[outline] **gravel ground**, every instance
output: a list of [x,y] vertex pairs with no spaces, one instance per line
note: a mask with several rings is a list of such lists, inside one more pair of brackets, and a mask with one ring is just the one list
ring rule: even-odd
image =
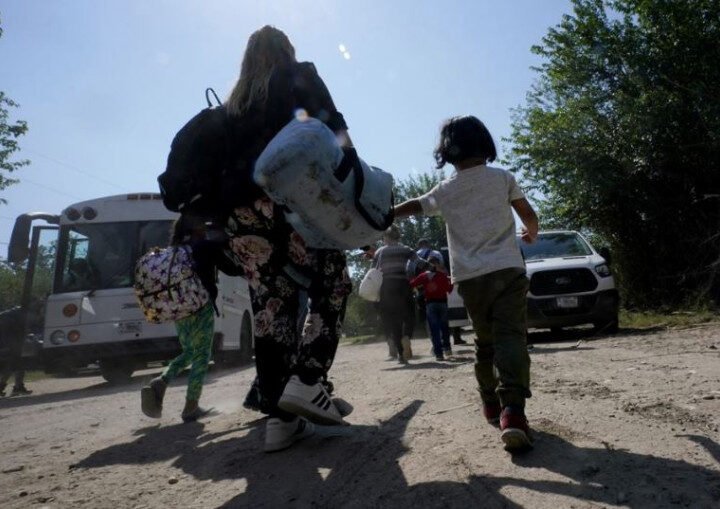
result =
[[720,325],[710,325],[691,329],[626,331],[614,336],[597,337],[586,331],[570,331],[554,337],[547,333],[531,334],[533,394],[526,409],[537,440],[531,452],[512,456],[503,450],[498,431],[482,420],[476,391],[470,347],[458,347],[450,361],[435,362],[428,339],[413,340],[416,357],[407,368],[386,360],[386,345],[341,346],[331,374],[339,395],[355,404],[349,427],[319,427],[316,436],[280,453],[263,454],[264,419],[240,406],[255,371],[250,367],[212,371],[202,401],[217,411],[202,423],[183,424],[179,418],[184,396],[184,379],[169,388],[162,420],[144,418],[139,409],[139,389],[158,370],[139,373],[130,386],[112,387],[96,376],[50,379],[33,382],[33,396],[0,400],[0,508],[29,507],[150,508],[161,507],[481,507],[578,508],[601,507],[660,508],[669,507],[720,508]]

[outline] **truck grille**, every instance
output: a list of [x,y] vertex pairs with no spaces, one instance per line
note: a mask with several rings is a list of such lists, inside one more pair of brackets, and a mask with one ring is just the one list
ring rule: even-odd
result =
[[567,294],[594,291],[598,285],[596,278],[590,270],[585,268],[579,268],[577,269],[566,269],[536,272],[532,275],[530,283],[530,289],[531,293],[538,296],[543,295],[550,295]]

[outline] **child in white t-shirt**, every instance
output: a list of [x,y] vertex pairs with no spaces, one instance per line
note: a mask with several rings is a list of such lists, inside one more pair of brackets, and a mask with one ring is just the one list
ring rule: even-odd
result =
[[434,153],[438,169],[450,162],[457,172],[423,196],[406,201],[395,208],[396,218],[411,215],[442,215],[446,222],[452,279],[464,301],[476,333],[476,353],[475,372],[479,385],[485,419],[494,424],[499,423],[506,449],[511,451],[530,447],[532,440],[524,410],[526,397],[530,397],[529,374],[530,361],[526,343],[526,320],[528,281],[522,256],[516,242],[513,209],[524,224],[521,239],[531,244],[539,232],[537,216],[510,173],[505,170],[488,166],[496,157],[496,149],[490,133],[480,120],[472,116],[450,118],[442,126],[439,143]]

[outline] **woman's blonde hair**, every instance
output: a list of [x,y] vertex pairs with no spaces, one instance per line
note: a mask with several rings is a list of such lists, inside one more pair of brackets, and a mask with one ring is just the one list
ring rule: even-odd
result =
[[230,115],[240,115],[244,113],[254,104],[264,104],[267,99],[270,78],[276,67],[296,63],[295,50],[286,34],[277,28],[267,25],[252,34],[249,39],[242,62],[240,75],[226,103],[227,110]]

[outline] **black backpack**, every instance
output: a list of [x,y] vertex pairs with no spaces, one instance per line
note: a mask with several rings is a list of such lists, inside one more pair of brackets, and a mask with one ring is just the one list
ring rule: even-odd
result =
[[[205,94],[208,106],[188,121],[177,133],[173,139],[168,157],[166,170],[157,178],[164,205],[169,211],[180,212],[191,204],[193,209],[205,212],[219,212],[222,179],[229,162],[228,120],[226,110],[213,89],[207,88]],[[210,94],[214,96],[218,106],[211,105]]]

